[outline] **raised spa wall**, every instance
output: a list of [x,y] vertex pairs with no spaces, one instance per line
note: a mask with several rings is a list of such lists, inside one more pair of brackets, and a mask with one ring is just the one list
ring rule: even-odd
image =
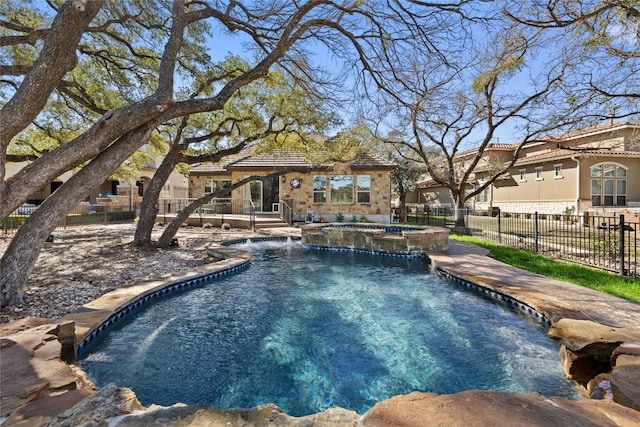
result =
[[360,223],[330,223],[328,224],[310,224],[301,227],[301,238],[304,245],[320,248],[341,248],[393,254],[421,254],[431,252],[442,252],[448,250],[448,241],[449,229],[437,227],[388,226],[380,224]]

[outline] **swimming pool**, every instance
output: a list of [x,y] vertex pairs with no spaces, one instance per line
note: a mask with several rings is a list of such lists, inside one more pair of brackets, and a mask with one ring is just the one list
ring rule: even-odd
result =
[[161,300],[113,328],[83,350],[81,364],[99,388],[110,382],[132,389],[143,404],[204,404],[220,408],[247,407],[273,402],[291,415],[300,416],[338,406],[363,413],[380,400],[417,390],[445,394],[470,389],[529,392],[573,398],[580,397],[570,381],[566,379],[559,363],[558,343],[545,336],[545,325],[450,283],[430,271],[426,260],[350,252],[304,250],[299,243],[268,242],[237,245],[253,254],[251,266],[240,274]]

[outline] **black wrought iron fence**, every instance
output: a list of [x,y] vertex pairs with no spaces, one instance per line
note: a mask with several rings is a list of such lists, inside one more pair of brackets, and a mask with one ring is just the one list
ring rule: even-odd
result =
[[[627,220],[623,214],[605,216],[587,212],[582,215],[502,212],[498,209],[490,211],[478,211],[466,210],[465,215],[465,224],[471,234],[509,246],[618,273],[625,276],[640,277],[639,257],[640,245],[638,230],[640,223]],[[455,222],[454,210],[447,207],[438,208],[426,207],[407,214],[407,221],[425,225],[453,227]]]
[[[63,222],[57,227],[69,227],[85,225],[125,222],[132,222],[135,217],[135,211],[129,210],[115,210],[107,206],[82,204],[67,214]],[[25,204],[0,222],[0,229],[5,234],[14,232],[38,209],[37,205]]]

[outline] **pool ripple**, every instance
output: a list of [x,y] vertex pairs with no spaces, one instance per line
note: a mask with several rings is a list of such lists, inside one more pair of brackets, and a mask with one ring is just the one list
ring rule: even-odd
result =
[[[471,389],[530,392],[574,398],[578,396],[570,381],[565,378],[557,356],[558,344],[545,336],[545,325],[524,313],[490,301],[486,295],[474,292],[431,272],[425,259],[407,259],[346,252],[314,251],[292,243],[255,243],[238,245],[252,253],[251,267],[242,272],[178,295],[164,297],[95,340],[81,365],[98,386],[111,382],[132,388],[143,404],[205,404],[220,408],[251,407],[273,401],[291,415],[300,416],[339,406],[363,413],[380,400],[414,391],[450,393]],[[142,343],[144,350],[134,350]]]

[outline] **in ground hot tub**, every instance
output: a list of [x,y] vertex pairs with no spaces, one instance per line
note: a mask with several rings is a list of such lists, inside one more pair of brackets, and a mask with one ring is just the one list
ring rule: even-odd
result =
[[344,224],[340,223],[331,223],[329,224],[309,224],[301,227],[301,236],[303,244],[315,247],[326,248],[340,248],[357,249],[376,252],[405,254],[416,253],[441,252],[447,250],[449,229],[439,227],[422,227],[395,225],[389,226],[383,224],[357,223]]

